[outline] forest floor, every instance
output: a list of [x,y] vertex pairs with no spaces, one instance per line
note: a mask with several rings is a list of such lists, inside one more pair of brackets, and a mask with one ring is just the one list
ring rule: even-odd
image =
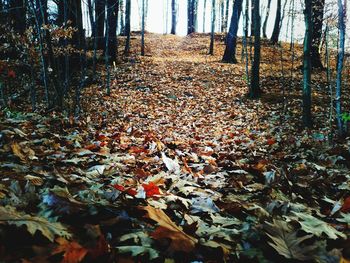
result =
[[[0,260],[30,262],[179,262],[201,261],[206,262],[340,262],[348,262],[350,255],[350,141],[337,139],[331,132],[329,88],[326,81],[326,72],[320,71],[313,74],[313,103],[314,129],[302,129],[301,102],[302,74],[300,69],[302,50],[298,45],[293,53],[285,43],[282,48],[264,43],[261,68],[262,98],[256,101],[247,98],[247,81],[244,63],[226,64],[220,62],[224,46],[218,35],[214,56],[208,56],[209,36],[196,34],[186,37],[146,34],[146,57],[139,57],[139,36],[133,36],[131,57],[117,63],[112,70],[111,95],[107,96],[104,84],[91,85],[82,91],[82,112],[78,120],[52,111],[47,115],[10,110],[1,112],[0,187]],[[349,93],[344,92],[344,110],[349,109]],[[105,73],[102,63],[99,67],[99,79],[104,83]],[[241,46],[239,42],[237,58],[241,61]]]

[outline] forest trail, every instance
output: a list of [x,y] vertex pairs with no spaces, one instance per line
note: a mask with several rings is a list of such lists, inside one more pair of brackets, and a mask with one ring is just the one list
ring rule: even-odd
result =
[[[197,35],[182,37],[146,34],[146,57],[139,57],[139,36],[132,38],[130,57],[118,63],[112,72],[111,95],[106,95],[104,66],[99,64],[99,83],[82,89],[82,111],[77,119],[54,112],[42,114],[5,111],[0,117],[1,138],[0,161],[1,174],[0,189],[1,214],[9,218],[24,218],[27,228],[7,227],[1,234],[6,236],[6,245],[0,247],[10,263],[27,257],[33,262],[47,262],[58,254],[86,256],[92,262],[148,262],[172,258],[180,262],[204,261],[221,262],[224,257],[229,262],[282,262],[286,259],[279,255],[288,247],[298,259],[316,259],[320,262],[329,255],[326,245],[336,249],[338,258],[349,246],[346,240],[349,228],[350,196],[350,157],[348,141],[333,146],[328,143],[328,118],[327,107],[321,107],[320,100],[327,100],[327,91],[321,87],[315,87],[315,128],[311,130],[301,129],[300,71],[294,73],[296,90],[290,90],[288,109],[285,115],[281,113],[283,102],[280,78],[280,61],[274,59],[276,47],[265,46],[262,61],[262,83],[265,93],[260,101],[246,98],[247,89],[243,62],[235,65],[220,63],[224,45],[216,40],[215,56],[207,56],[208,36]],[[324,81],[325,76],[322,72],[314,77]],[[19,246],[18,235],[26,235]]]

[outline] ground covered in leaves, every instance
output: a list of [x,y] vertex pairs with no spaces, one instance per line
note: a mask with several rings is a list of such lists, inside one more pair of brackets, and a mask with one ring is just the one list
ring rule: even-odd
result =
[[[113,67],[111,96],[106,96],[104,84],[93,85],[83,90],[83,112],[77,120],[54,112],[38,114],[7,110],[1,113],[0,186],[0,260],[7,262],[210,262],[295,262],[299,261],[320,262],[348,262],[346,258],[350,258],[350,141],[333,140],[329,123],[330,101],[324,72],[314,73],[314,107],[315,129],[307,130],[301,129],[301,73],[299,69],[302,51],[298,46],[294,55],[295,65],[290,62],[293,55],[286,43],[283,48],[264,45],[261,69],[263,93],[262,99],[252,100],[246,98],[247,88],[244,63],[234,65],[219,63],[224,45],[218,38],[214,56],[207,56],[208,36],[196,35],[185,37],[153,35],[147,34],[146,57],[137,57],[139,37],[133,37],[133,55]],[[103,84],[105,75],[101,66],[99,78]],[[241,48],[239,43],[238,56],[240,61]]]

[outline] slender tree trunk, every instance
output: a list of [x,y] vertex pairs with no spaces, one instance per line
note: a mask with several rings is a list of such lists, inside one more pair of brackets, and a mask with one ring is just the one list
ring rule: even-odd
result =
[[[254,27],[255,23],[254,18],[255,20],[254,11],[255,7],[254,2],[254,0],[251,0],[252,5],[251,8],[251,25],[250,23],[251,27],[251,36],[255,36]],[[246,0],[248,1],[250,0]]]
[[196,5],[197,1],[195,0],[188,0],[187,3],[188,4],[187,9],[187,15],[188,13],[187,22],[187,34],[190,34],[195,32],[196,28],[195,29],[196,23]]
[[172,15],[172,19],[171,34],[174,34],[175,36],[176,32],[177,16],[176,4],[176,0],[172,0],[171,5]]
[[[108,24],[108,42],[106,38],[105,53],[107,50],[107,45],[108,47],[109,58],[113,61],[117,60],[116,59],[116,52],[117,46],[116,48],[117,41],[116,36],[117,16],[119,9],[119,1],[117,0],[107,0],[107,20],[106,27]],[[106,37],[107,35],[107,29],[106,31]]]
[[105,41],[104,41],[105,21],[105,8],[106,0],[95,0],[95,13],[96,33],[97,41],[98,45],[97,45],[99,49],[104,49],[104,45]]
[[227,30],[228,24],[229,6],[230,8],[230,0],[226,0],[225,12],[224,27],[224,32],[228,31]]
[[224,6],[225,4],[223,0],[220,4],[220,14],[221,26],[220,31],[223,32],[225,31],[225,6]]
[[242,6],[243,0],[235,0],[232,13],[230,25],[226,40],[226,46],[222,61],[228,63],[237,63],[237,60],[235,56],[236,50],[237,34],[239,23],[240,18],[242,10]]
[[270,42],[273,44],[277,44],[279,39],[280,30],[281,16],[281,8],[282,8],[281,4],[281,0],[277,0],[277,5],[275,21],[273,32],[271,37]]
[[125,31],[127,39],[126,40],[125,48],[124,53],[125,55],[129,55],[130,49],[130,43],[131,25],[131,0],[126,0],[125,17]]
[[260,47],[261,49],[260,42],[260,30],[261,26],[260,11],[260,0],[255,0],[253,1],[254,9],[254,34],[255,32],[254,41],[254,58],[252,66],[251,75],[251,79],[250,92],[249,94],[250,98],[259,98],[261,94],[260,85]]
[[141,55],[144,56],[145,54],[145,0],[142,0],[142,15],[141,32]]
[[204,4],[203,17],[203,34],[205,32],[206,24],[206,14],[207,0],[204,0]]
[[324,68],[322,64],[321,57],[319,50],[320,42],[321,42],[322,30],[324,12],[325,0],[312,0],[312,17],[313,29],[312,33],[311,54],[311,64],[312,68],[318,68],[322,69]]
[[95,33],[95,22],[93,12],[94,10],[93,9],[92,0],[87,0],[87,4],[88,8],[89,18],[91,29],[91,37],[94,37]]
[[124,36],[126,35],[125,28],[125,15],[124,0],[120,0],[120,9],[119,7],[120,11],[120,33],[123,37]]
[[341,95],[342,94],[341,89],[342,91],[342,76],[345,48],[345,14],[346,12],[345,7],[342,0],[338,0],[338,17],[339,23],[338,21],[339,27],[339,41],[338,58],[337,65],[336,88],[336,102],[335,100],[336,108],[336,109],[338,133],[340,137],[343,137],[345,132],[344,127],[344,123],[342,119]]
[[210,43],[209,54],[212,55],[214,54],[214,43],[215,29],[216,13],[216,1],[214,0],[212,0],[212,13],[211,30],[211,36]]
[[305,31],[304,44],[303,67],[303,123],[305,127],[312,127],[311,103],[311,53],[312,31],[313,26],[312,23],[312,0],[305,0],[305,9],[304,13],[305,19]]
[[268,0],[268,3],[265,17],[262,29],[263,33],[263,37],[266,38],[267,38],[266,32],[267,24],[270,12],[271,2],[271,0]]

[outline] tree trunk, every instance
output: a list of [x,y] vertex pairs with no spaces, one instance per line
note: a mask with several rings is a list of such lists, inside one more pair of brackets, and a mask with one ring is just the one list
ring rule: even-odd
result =
[[[254,27],[255,23],[254,18],[255,20],[254,11],[255,6],[254,4],[254,0],[251,0],[252,5],[251,8],[251,25],[250,23],[251,29],[251,36],[255,36]],[[245,0],[248,1],[250,0]]]
[[224,26],[225,22],[225,8],[224,4],[225,4],[223,0],[220,4],[220,14],[221,26],[220,31],[223,32],[225,31],[224,27],[226,26]]
[[172,0],[171,5],[172,15],[172,19],[171,34],[174,34],[175,36],[176,32],[177,16],[176,4],[176,0]]
[[120,33],[123,37],[124,36],[126,35],[125,30],[125,13],[124,4],[124,0],[120,0],[120,8],[119,6],[120,14],[121,14],[120,17]]
[[130,43],[131,25],[131,0],[126,0],[125,15],[125,25],[126,41],[124,53],[125,55],[129,55],[130,49]]
[[322,32],[322,28],[324,13],[325,0],[312,0],[312,18],[313,28],[312,33],[311,54],[311,64],[312,68],[318,68],[322,69],[324,68],[322,64],[319,48],[321,40]]
[[97,47],[100,49],[104,49],[104,45],[105,41],[104,42],[105,16],[105,8],[106,0],[95,0],[95,16],[97,44]]
[[209,54],[212,55],[214,54],[214,43],[215,29],[216,13],[216,1],[214,0],[212,0],[212,13],[211,30],[211,36],[210,43]]
[[95,24],[93,12],[93,6],[91,0],[87,0],[87,4],[88,8],[89,18],[91,29],[91,37],[94,37],[95,33]]
[[206,29],[205,25],[206,27],[206,14],[207,0],[204,0],[204,4],[203,17],[203,34],[205,31],[205,27]]
[[[117,46],[116,48],[117,42],[116,35],[117,17],[119,9],[119,1],[117,0],[107,0],[107,14],[108,34],[108,42],[106,38],[106,42],[105,53],[107,49],[107,43],[108,45],[108,54],[112,61],[116,61],[116,52]],[[107,33],[106,31],[106,35],[107,37]]]
[[273,32],[270,40],[271,44],[277,44],[279,39],[280,30],[281,16],[281,0],[277,0],[277,7],[275,21]]
[[342,0],[338,0],[338,9],[339,37],[339,41],[338,58],[337,65],[336,88],[336,101],[335,101],[337,121],[338,133],[340,137],[343,137],[345,133],[344,127],[344,123],[342,119],[341,95],[342,85],[342,74],[344,58],[345,48],[345,16],[346,12],[345,7],[343,4]]
[[259,98],[261,94],[260,85],[260,48],[261,48],[260,43],[260,29],[261,25],[260,12],[260,0],[254,0],[253,7],[254,11],[253,16],[254,14],[254,34],[255,32],[254,41],[254,58],[252,66],[251,75],[250,95],[249,93],[250,98]]
[[267,38],[266,32],[267,24],[270,12],[271,2],[271,0],[268,0],[268,2],[266,14],[263,25],[262,29],[263,33],[263,37],[266,38]]
[[224,23],[224,32],[226,32],[227,31],[228,23],[229,7],[230,5],[230,0],[226,0],[225,16]]
[[228,35],[227,33],[226,46],[225,51],[223,56],[222,61],[228,63],[237,63],[236,56],[235,58],[236,48],[237,34],[239,23],[240,18],[242,10],[242,6],[243,0],[235,0],[232,13],[230,25]]
[[187,33],[188,35],[195,32],[195,4],[196,0],[188,0],[187,3],[188,4],[187,9],[187,15],[188,13],[187,22]]
[[141,55],[144,56],[145,54],[145,0],[142,0],[142,15],[141,32]]
[[305,127],[312,127],[311,103],[311,57],[312,27],[313,29],[312,20],[312,0],[305,0],[305,9],[304,13],[305,19],[305,30],[303,58],[303,123]]

